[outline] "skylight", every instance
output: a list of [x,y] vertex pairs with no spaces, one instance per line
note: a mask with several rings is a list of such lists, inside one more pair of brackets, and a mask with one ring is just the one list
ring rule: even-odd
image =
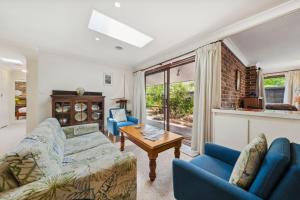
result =
[[93,10],[89,23],[88,28],[92,30],[106,35],[111,37],[122,41],[137,47],[141,48],[153,40],[151,37],[127,25],[120,22],[101,13],[95,10]]
[[1,57],[0,60],[4,62],[13,64],[18,65],[23,65],[23,62],[19,60],[9,58]]

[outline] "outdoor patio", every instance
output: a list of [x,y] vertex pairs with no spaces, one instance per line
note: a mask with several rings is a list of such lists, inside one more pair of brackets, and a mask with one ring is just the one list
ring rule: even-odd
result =
[[[187,126],[176,123],[174,123],[170,122],[170,131],[181,135],[184,137],[183,144],[190,146],[191,144],[191,140],[192,128]],[[156,120],[152,118],[154,117],[148,116],[146,121],[146,125],[147,124],[163,129],[164,129],[164,124],[162,120]]]

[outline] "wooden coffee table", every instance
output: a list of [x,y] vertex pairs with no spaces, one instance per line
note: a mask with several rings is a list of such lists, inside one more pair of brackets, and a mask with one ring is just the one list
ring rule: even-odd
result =
[[175,147],[174,155],[175,153],[175,158],[179,158],[180,156],[180,149],[182,141],[184,138],[180,135],[167,131],[159,140],[155,141],[151,141],[144,138],[140,130],[134,126],[128,126],[119,128],[121,135],[121,145],[120,150],[124,152],[125,135],[126,135],[128,139],[134,143],[148,153],[149,161],[150,172],[149,175],[151,181],[154,181],[156,177],[156,157],[157,159],[159,153],[171,148]]

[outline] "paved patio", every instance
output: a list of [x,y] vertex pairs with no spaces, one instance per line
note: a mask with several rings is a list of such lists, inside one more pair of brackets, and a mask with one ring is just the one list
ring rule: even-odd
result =
[[[184,137],[183,144],[188,145],[186,146],[191,146],[191,142],[192,128],[188,127],[173,123],[170,123],[170,131],[181,135]],[[147,119],[145,123],[153,126],[158,127],[162,129],[164,128],[164,125],[162,121],[151,119]]]

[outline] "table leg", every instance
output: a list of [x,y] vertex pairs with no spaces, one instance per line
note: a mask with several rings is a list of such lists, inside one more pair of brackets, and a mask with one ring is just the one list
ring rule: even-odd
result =
[[175,158],[178,158],[179,160],[180,156],[180,152],[181,142],[179,143],[175,146],[175,151],[174,152]]
[[158,155],[157,153],[148,153],[149,161],[149,165],[150,169],[149,176],[151,181],[154,181],[156,177],[156,171],[155,173],[156,167],[156,159]]
[[120,143],[121,145],[120,150],[123,151],[124,151],[124,146],[125,140],[124,133],[123,132],[119,132],[121,133]]

